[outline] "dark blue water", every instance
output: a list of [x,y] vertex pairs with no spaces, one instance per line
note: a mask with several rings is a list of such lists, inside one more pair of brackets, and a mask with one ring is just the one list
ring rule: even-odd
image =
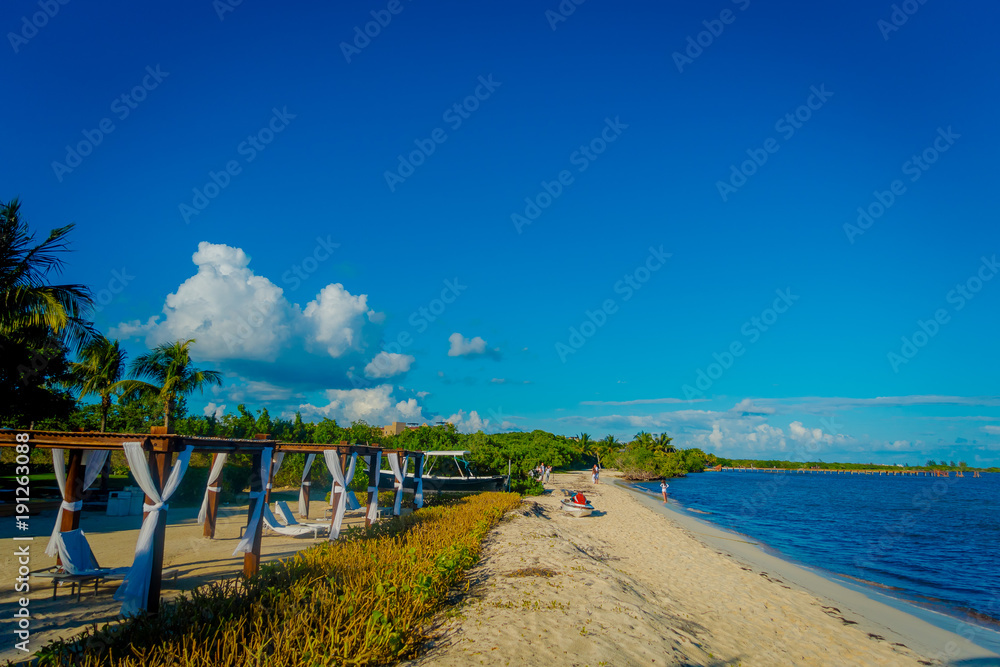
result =
[[[752,537],[793,560],[859,581],[884,593],[997,630],[1000,625],[1000,474],[983,473],[981,477],[949,478],[778,473],[708,472],[670,480],[670,500],[704,520]],[[659,482],[638,485],[659,494]]]

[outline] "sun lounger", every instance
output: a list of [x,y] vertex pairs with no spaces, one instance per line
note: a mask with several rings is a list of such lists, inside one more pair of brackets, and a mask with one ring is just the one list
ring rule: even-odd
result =
[[[55,598],[59,585],[69,585],[71,594],[75,592],[79,602],[84,585],[94,584],[95,597],[100,584],[107,581],[122,581],[129,571],[130,567],[102,568],[97,561],[82,529],[71,530],[57,533],[57,547],[61,564],[31,573],[35,577],[53,579],[53,598]],[[178,570],[164,570],[163,577],[177,578]]]
[[313,538],[317,538],[319,529],[303,525],[286,526],[281,524],[276,518],[267,505],[265,504],[262,510],[262,518],[265,528],[275,533],[292,537],[303,537],[311,534]]
[[298,522],[295,518],[289,507],[285,501],[275,501],[275,510],[277,517],[284,521],[288,527],[298,526],[302,526],[314,529],[319,532],[328,533],[331,525],[322,523]]

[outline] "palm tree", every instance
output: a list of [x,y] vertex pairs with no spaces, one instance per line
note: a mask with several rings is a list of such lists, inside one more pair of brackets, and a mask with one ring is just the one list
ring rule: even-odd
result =
[[79,390],[80,398],[91,395],[100,397],[100,431],[104,432],[106,428],[107,416],[112,403],[112,396],[128,389],[134,382],[124,379],[126,354],[117,340],[111,341],[101,334],[84,346],[80,353],[81,361],[70,364],[71,386]]
[[[192,393],[196,390],[203,390],[206,385],[222,385],[222,376],[218,371],[198,369],[191,366],[190,347],[196,340],[190,339],[183,342],[165,343],[158,346],[151,352],[137,357],[131,365],[131,373],[136,380],[129,386],[145,393],[155,394],[164,407],[164,425],[169,432],[171,413],[178,398]],[[141,381],[148,379],[151,383]]]
[[649,433],[644,431],[639,431],[633,438],[633,443],[634,443],[645,448],[650,448],[653,443],[653,437]]
[[52,332],[79,349],[93,333],[85,318],[92,306],[91,294],[86,286],[78,284],[53,285],[48,282],[49,274],[61,272],[64,263],[60,253],[68,251],[67,236],[74,226],[68,225],[51,230],[46,240],[38,244],[21,217],[19,200],[15,199],[7,203],[0,203],[0,337],[18,341],[43,339]]
[[610,454],[616,452],[620,449],[621,444],[614,435],[610,434],[600,441],[595,449],[595,453],[598,459],[598,465],[601,467],[605,467],[601,462],[602,455],[605,459]]
[[583,456],[593,455],[593,442],[588,433],[582,433],[577,436],[577,440],[579,447],[580,454]]
[[653,443],[657,450],[663,453],[670,453],[675,451],[675,448],[670,444],[673,438],[664,433],[662,433],[655,437]]

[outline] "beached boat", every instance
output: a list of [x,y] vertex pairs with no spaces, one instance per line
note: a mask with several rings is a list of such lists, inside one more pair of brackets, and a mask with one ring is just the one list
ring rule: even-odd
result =
[[575,495],[574,497],[563,499],[560,501],[562,509],[573,516],[580,517],[590,516],[595,509],[589,501],[582,502],[577,502]]

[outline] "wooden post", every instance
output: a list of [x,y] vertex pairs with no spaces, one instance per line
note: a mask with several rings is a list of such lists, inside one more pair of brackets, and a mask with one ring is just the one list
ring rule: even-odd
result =
[[[83,494],[83,485],[85,473],[85,468],[82,464],[84,450],[78,449],[71,449],[69,453],[69,467],[67,472],[64,502],[72,503],[82,500]],[[80,511],[63,510],[60,531],[61,533],[79,528]]]
[[[253,540],[252,551],[244,554],[244,566],[243,573],[245,577],[250,578],[259,571],[263,518],[257,524]],[[251,494],[263,492],[260,476],[262,461],[262,451],[255,451],[252,456],[252,473],[250,483]],[[248,518],[248,526],[257,504],[266,501],[262,495],[250,499]]]
[[[214,540],[217,517],[221,494],[220,492],[208,491],[208,500],[205,521],[203,527],[203,536]],[[213,485],[216,487],[221,487],[223,474],[220,470],[220,475]],[[213,469],[219,454],[213,454],[212,465]]]
[[[157,513],[157,521],[153,536],[153,558],[150,581],[146,605],[147,612],[151,614],[158,614],[162,577],[162,573],[167,517],[167,510],[162,510]],[[153,481],[158,493],[162,496],[162,492],[170,472],[172,461],[172,454],[168,452],[162,452],[150,451],[149,456],[149,463]],[[153,504],[153,499],[147,496],[145,500],[147,504]]]

